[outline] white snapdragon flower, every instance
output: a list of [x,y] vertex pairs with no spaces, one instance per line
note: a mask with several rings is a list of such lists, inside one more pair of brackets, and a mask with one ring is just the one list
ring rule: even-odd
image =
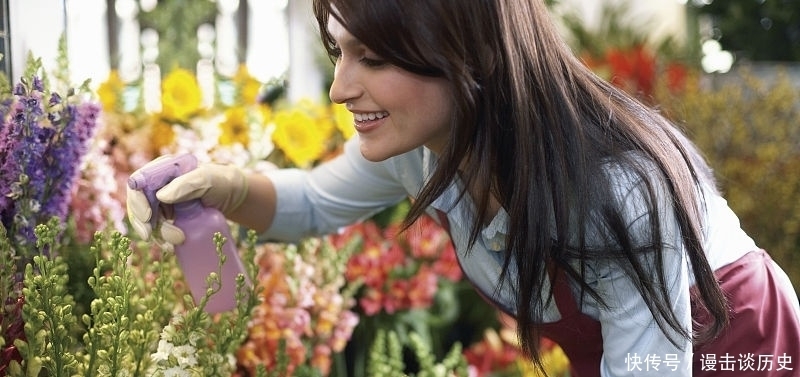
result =
[[187,371],[179,367],[173,367],[166,369],[163,373],[164,377],[191,377],[190,373]]
[[170,355],[173,351],[174,345],[171,343],[163,339],[161,339],[158,344],[157,351],[151,355],[151,359],[156,362],[163,361],[167,361]]
[[186,367],[191,367],[196,366],[198,362],[196,356],[196,349],[190,345],[181,345],[173,348],[172,354],[177,360],[179,366]]

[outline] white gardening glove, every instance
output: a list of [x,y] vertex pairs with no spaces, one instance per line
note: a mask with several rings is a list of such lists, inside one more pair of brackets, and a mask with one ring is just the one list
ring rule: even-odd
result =
[[[200,199],[204,206],[216,208],[226,215],[238,208],[246,198],[248,186],[246,174],[238,168],[232,165],[226,165],[207,163],[200,164],[197,168],[177,177],[156,192],[156,196],[161,203],[170,204],[196,199]],[[143,239],[149,239],[154,232],[151,224],[152,210],[148,201],[143,192],[127,188],[127,212],[134,231]],[[173,245],[181,244],[185,239],[183,232],[172,224],[172,220],[159,215],[160,220],[156,227],[155,236]],[[171,214],[171,209],[167,206],[164,213]]]

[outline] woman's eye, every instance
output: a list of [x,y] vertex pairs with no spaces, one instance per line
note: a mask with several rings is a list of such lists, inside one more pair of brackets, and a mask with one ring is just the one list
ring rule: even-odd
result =
[[381,67],[388,64],[387,61],[370,52],[364,51],[352,51],[350,50],[344,51],[336,44],[332,44],[328,49],[329,56],[337,63],[342,59],[344,54],[354,58],[358,56],[358,62],[368,67]]
[[379,67],[383,66],[387,64],[385,60],[381,59],[371,58],[365,57],[360,58],[360,62],[366,66],[371,67]]

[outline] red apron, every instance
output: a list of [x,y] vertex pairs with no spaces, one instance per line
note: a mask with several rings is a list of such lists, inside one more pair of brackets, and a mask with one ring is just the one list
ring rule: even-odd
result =
[[[786,292],[785,285],[781,285],[776,279],[779,275],[772,260],[764,250],[758,250],[747,254],[738,260],[716,271],[715,275],[728,298],[731,310],[729,327],[723,330],[719,337],[708,343],[695,346],[693,360],[693,371],[695,376],[712,377],[720,376],[753,377],[787,377],[800,375],[800,319],[795,311],[791,300],[798,300],[795,292]],[[709,317],[704,309],[696,310],[693,306],[693,317],[697,322]]]
[[555,342],[560,346],[570,361],[571,377],[584,377],[599,376],[600,364],[603,353],[603,343],[600,322],[581,312],[573,295],[564,272],[556,273],[553,289],[553,298],[562,318],[555,322],[540,325],[539,330],[541,335]]
[[[800,376],[800,319],[794,308],[797,297],[795,292],[786,292],[786,287],[777,281],[778,274],[770,257],[763,249],[748,253],[734,262],[715,271],[715,275],[728,298],[730,307],[730,324],[717,338],[709,343],[695,346],[693,357],[693,376],[712,377],[783,377]],[[573,377],[592,377],[600,375],[600,364],[603,353],[603,342],[600,322],[581,312],[563,273],[558,273],[554,286],[554,301],[562,317],[559,321],[544,324],[539,327],[541,334],[558,344],[569,358]],[[695,322],[701,323],[708,318],[708,313],[692,306],[692,316]],[[438,213],[441,224],[449,231],[449,225],[445,213]],[[490,303],[502,310],[502,306],[492,300],[475,286],[476,290]]]
[[[791,300],[796,300],[795,292],[785,292],[784,286],[777,282],[774,264],[766,252],[759,250],[747,254],[738,260],[716,271],[715,275],[728,298],[731,309],[730,324],[715,340],[695,347],[693,357],[693,376],[714,377],[787,377],[800,375],[800,322]],[[559,344],[570,360],[574,377],[598,377],[602,355],[602,339],[600,323],[580,311],[565,278],[559,278],[554,287],[554,299],[563,319],[542,325],[542,335]],[[692,317],[701,323],[708,316],[707,312],[693,308]]]

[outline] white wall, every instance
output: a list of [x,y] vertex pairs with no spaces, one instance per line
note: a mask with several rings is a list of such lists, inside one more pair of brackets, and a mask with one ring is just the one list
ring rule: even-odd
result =
[[[23,73],[29,53],[42,60],[44,66],[48,69],[55,67],[58,48],[58,41],[68,24],[67,41],[69,48],[70,76],[74,83],[78,84],[89,77],[95,82],[105,79],[108,73],[108,52],[106,36],[105,11],[105,0],[10,0],[9,5],[12,64],[12,82],[16,82]],[[65,12],[65,2],[69,6],[70,13]]]
[[58,40],[64,28],[65,22],[63,5],[61,1],[55,0],[9,0],[9,24],[11,43],[12,83],[17,82],[23,71],[29,51],[36,57],[40,57],[46,66],[54,66],[57,53]]
[[313,16],[311,0],[289,0],[289,30],[290,56],[288,96],[290,100],[296,100],[306,97],[316,100],[322,95],[327,95],[326,88],[322,87],[323,75],[319,68],[317,54],[321,46],[318,35],[316,21]]
[[74,84],[80,84],[87,78],[92,80],[92,87],[96,86],[107,79],[110,70],[106,16],[106,0],[66,0],[68,9],[67,15],[69,56],[71,78]]

